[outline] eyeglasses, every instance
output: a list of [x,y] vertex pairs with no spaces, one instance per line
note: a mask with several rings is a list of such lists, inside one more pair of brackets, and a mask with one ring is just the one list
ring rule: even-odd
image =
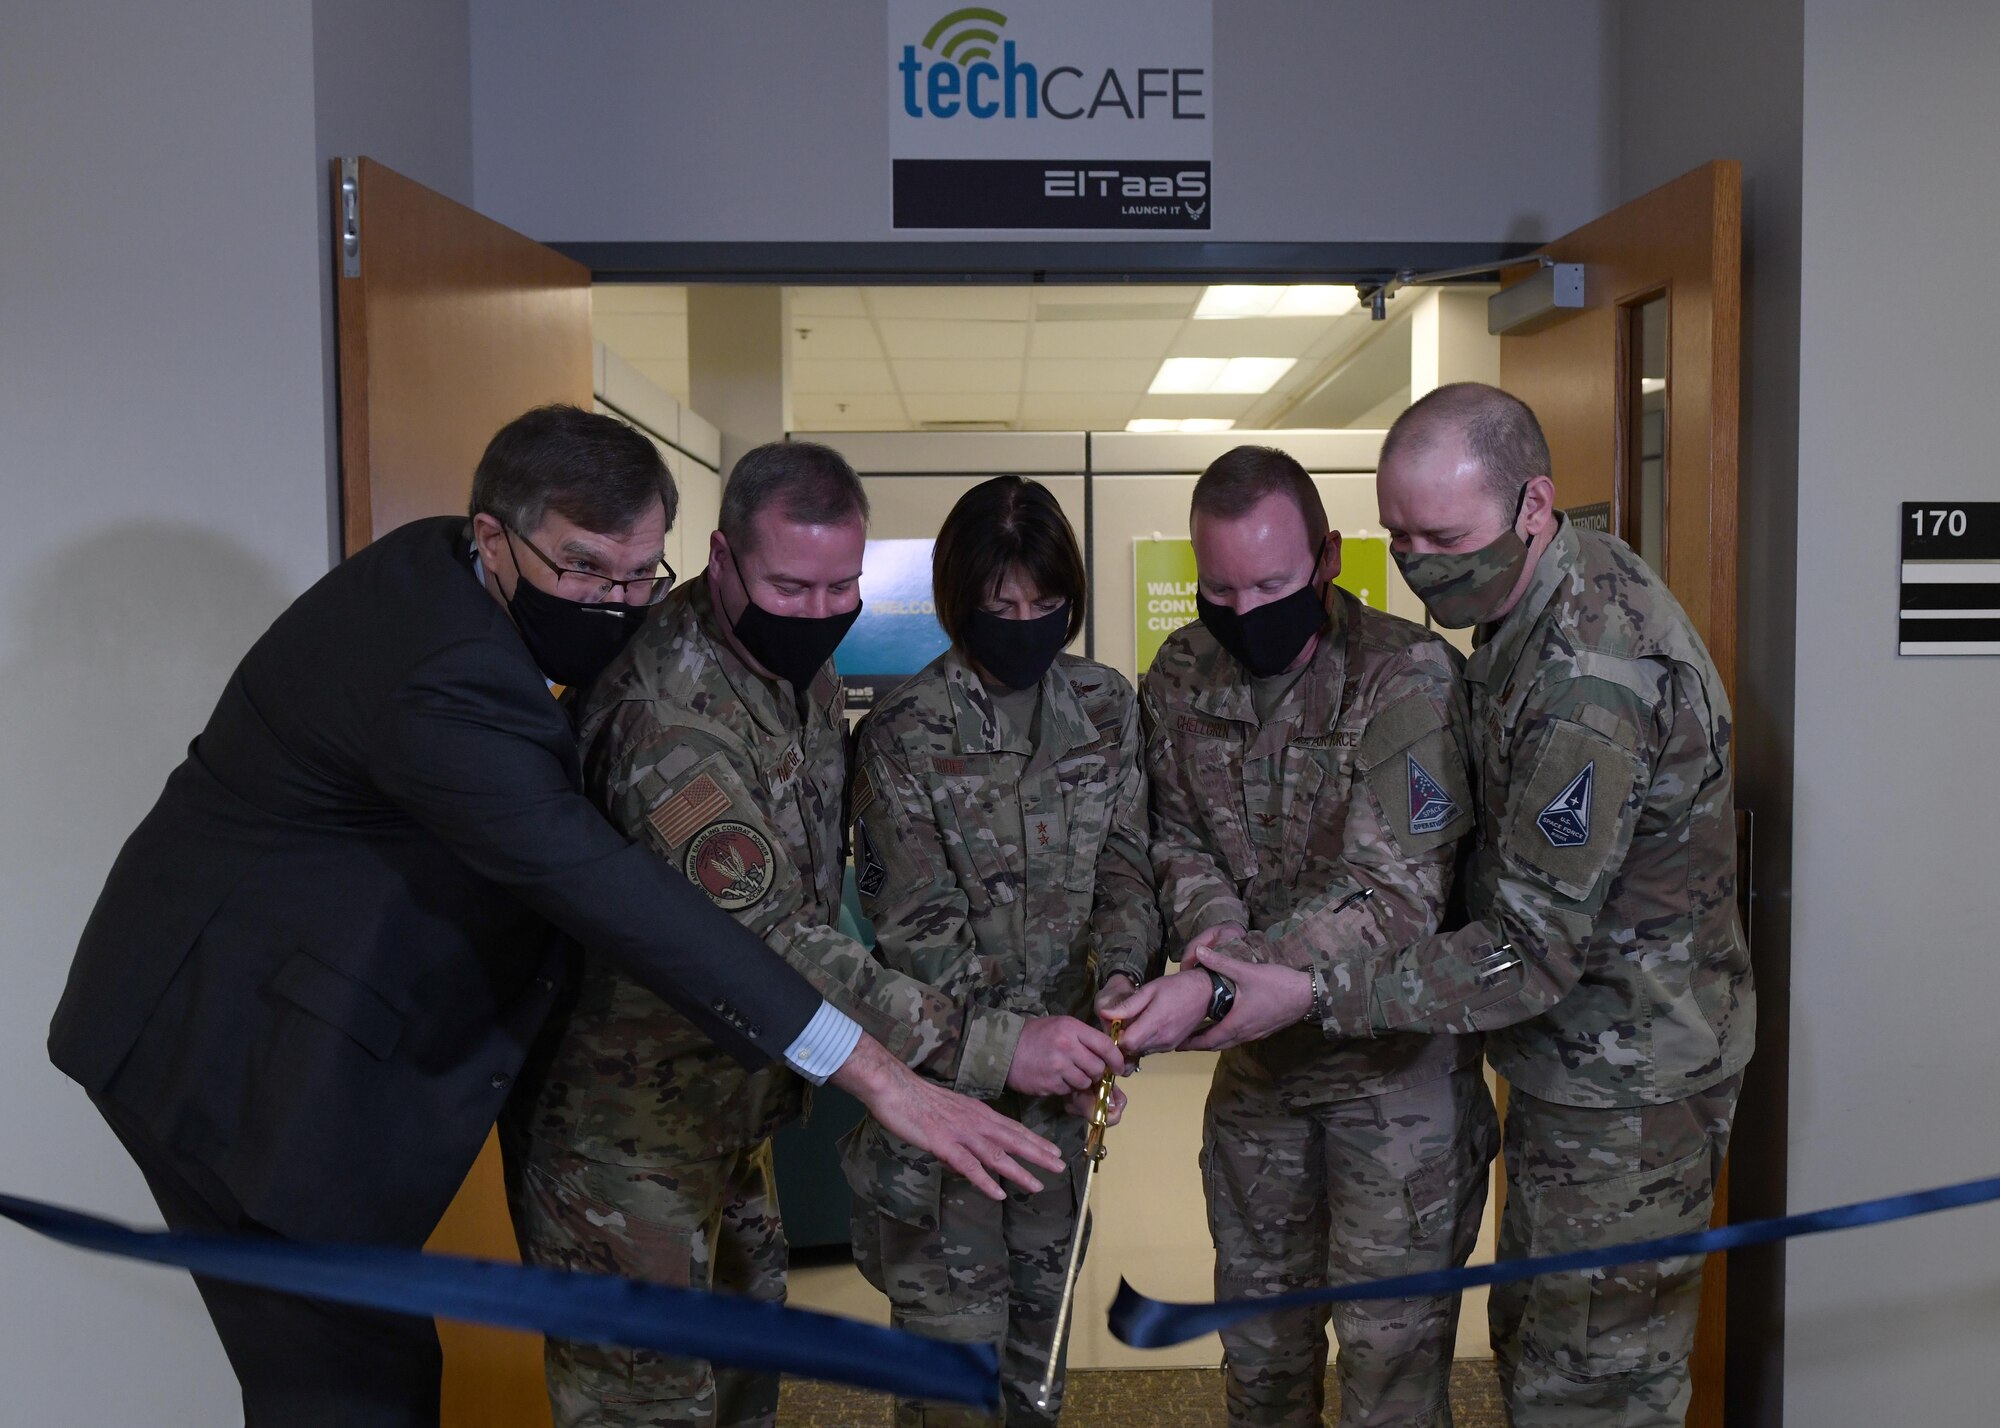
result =
[[662,559],[658,563],[664,573],[628,579],[614,579],[583,570],[560,566],[523,534],[502,526],[511,546],[516,535],[556,576],[556,593],[563,598],[586,604],[608,603],[616,597],[618,603],[647,606],[658,603],[678,581],[671,564]]

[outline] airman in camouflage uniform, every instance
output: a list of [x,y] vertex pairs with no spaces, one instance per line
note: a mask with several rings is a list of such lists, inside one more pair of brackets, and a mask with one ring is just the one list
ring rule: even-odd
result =
[[[1199,622],[1183,627],[1163,645],[1142,686],[1152,798],[1153,856],[1171,952],[1215,926],[1249,930],[1224,950],[1254,958],[1264,942],[1315,946],[1335,919],[1364,918],[1402,941],[1436,931],[1450,891],[1458,841],[1473,817],[1466,771],[1466,710],[1453,649],[1421,630],[1329,586],[1330,621],[1305,667],[1266,713],[1245,667]],[[1202,1158],[1220,1297],[1269,1296],[1345,1280],[1432,1270],[1464,1263],[1475,1241],[1496,1134],[1475,1037],[1412,1035],[1333,1044],[1304,1024],[1222,1054],[1208,1101]],[[1451,1296],[1337,1305],[1330,1313],[1340,1346],[1341,1425],[1449,1425],[1448,1386],[1458,1302]],[[1328,1309],[1290,1310],[1223,1331],[1229,1416],[1233,1425],[1318,1425],[1322,1419]]]
[[[1136,701],[1125,679],[1103,665],[1061,654],[1043,677],[1031,729],[1016,725],[955,647],[880,702],[858,728],[853,803],[857,881],[883,963],[971,1005],[955,1089],[984,1099],[1060,1145],[1078,1172],[1035,1195],[1014,1191],[998,1205],[945,1178],[938,1163],[867,1120],[843,1148],[856,1193],[854,1242],[863,1273],[890,1298],[896,1324],[934,1337],[1001,1348],[1004,1421],[1010,1425],[1054,1424],[1062,1398],[1041,1410],[1032,1401],[1046,1367],[1077,1210],[1085,1126],[1056,1099],[1007,1090],[1007,1071],[1027,1020],[1055,1013],[1087,1018],[1102,980],[1121,973],[1138,986],[1153,968],[1160,936],[1148,858]],[[984,1416],[938,1405],[899,1400],[898,1425],[984,1423]]]
[[[723,641],[707,575],[674,590],[590,693],[581,723],[587,785],[622,832],[653,847],[796,966],[897,1057],[943,1078],[992,1075],[977,1050],[966,1060],[963,1013],[932,988],[883,968],[836,927],[844,875],[845,732],[840,684],[829,663],[798,701],[789,683],[757,675]],[[808,1086],[780,1064],[747,1071],[671,1007],[600,957],[586,956],[577,1005],[542,1051],[538,1079],[525,1076],[507,1127],[511,1204],[525,1255],[535,1262],[722,1289],[775,1303],[784,1297],[786,1246],[773,1191],[769,1136],[806,1109]],[[551,1341],[546,1363],[557,1425],[768,1424],[775,1420],[778,1380],[647,1352]]]
[[[1557,1253],[1705,1228],[1755,1025],[1750,966],[1737,914],[1730,711],[1720,675],[1676,599],[1628,545],[1530,505],[1526,483],[1515,515],[1557,522],[1516,605],[1486,626],[1467,669],[1479,789],[1464,929],[1418,942],[1354,914],[1325,941],[1272,959],[1311,969],[1320,982],[1327,1037],[1397,1037],[1410,1030],[1486,1033],[1487,1056],[1510,1084],[1505,1153],[1509,1189],[1498,1242],[1501,1258]],[[1685,1416],[1701,1262],[1679,1260],[1543,1278],[1493,1290],[1490,1318],[1511,1420],[1519,1425],[1679,1425]],[[1398,560],[1434,609],[1486,588],[1507,591],[1521,546],[1505,539],[1465,556],[1410,555],[1398,537]],[[1470,388],[1441,390],[1434,405],[1449,420],[1504,407],[1511,397]],[[1383,458],[1384,522],[1391,519],[1394,432]],[[1526,472],[1548,470],[1538,427]]]

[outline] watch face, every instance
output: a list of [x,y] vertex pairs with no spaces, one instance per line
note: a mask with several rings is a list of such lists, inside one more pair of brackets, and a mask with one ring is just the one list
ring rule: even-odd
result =
[[1233,1005],[1235,997],[1235,987],[1217,974],[1210,972],[1215,981],[1208,1012],[1210,1023],[1222,1021]]

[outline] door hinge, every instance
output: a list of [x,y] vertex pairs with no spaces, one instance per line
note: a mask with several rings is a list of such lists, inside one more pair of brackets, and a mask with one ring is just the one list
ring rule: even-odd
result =
[[341,202],[340,237],[343,277],[360,278],[360,235],[358,158],[341,158],[340,163],[340,198]]

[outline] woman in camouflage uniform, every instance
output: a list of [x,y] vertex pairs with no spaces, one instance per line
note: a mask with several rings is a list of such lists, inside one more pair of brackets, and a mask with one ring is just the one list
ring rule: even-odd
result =
[[[952,648],[878,704],[859,727],[852,798],[858,886],[885,964],[942,990],[966,1009],[966,1046],[955,1085],[1061,1144],[1077,1173],[1036,1193],[990,1202],[944,1174],[938,1161],[865,1120],[843,1148],[855,1191],[854,1249],[865,1275],[890,1298],[897,1325],[946,1340],[993,1343],[1001,1351],[1004,1421],[1010,1425],[1055,1423],[1061,1402],[1035,1403],[1054,1333],[1068,1248],[1075,1233],[1084,1125],[1064,1102],[1123,1061],[1093,1019],[1093,1000],[1146,980],[1160,943],[1146,835],[1146,794],[1136,700],[1128,681],[1107,667],[1059,651],[1080,632],[1086,591],[1082,558],[1070,525],[1046,487],[1008,475],[972,488],[949,514],[934,546],[934,603]],[[962,1410],[900,1400],[898,1425],[986,1422]]]

